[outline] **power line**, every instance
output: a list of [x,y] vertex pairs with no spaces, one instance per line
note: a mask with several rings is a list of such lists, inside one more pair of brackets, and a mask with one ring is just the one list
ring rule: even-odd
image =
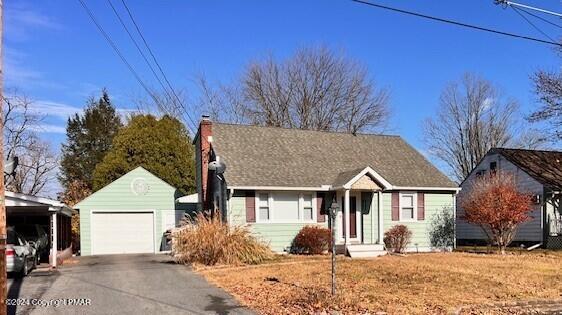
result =
[[163,77],[169,88],[172,92],[185,114],[191,122],[197,131],[197,125],[189,113],[186,107],[178,96],[167,77],[156,57],[149,45],[138,25],[135,20],[131,11],[125,1],[126,0],[121,0],[131,20],[143,42],[150,54],[152,58]]
[[537,31],[552,41],[556,41],[554,39],[547,34],[537,26],[525,16],[521,13],[517,7],[511,6],[510,6],[513,10],[514,11],[529,24]]
[[137,73],[121,52],[109,35],[98,22],[93,13],[85,3],[83,0],[78,0],[90,18],[97,28],[119,57],[133,75],[138,82],[154,101],[157,102],[156,98]]
[[415,12],[386,6],[366,1],[360,0],[351,0],[351,1],[369,6],[414,16],[445,23],[473,29],[487,32],[506,36],[521,39],[547,44],[554,45],[562,47],[562,44],[552,41],[545,40],[537,38],[513,33],[501,31],[479,26],[456,21],[427,15]]
[[148,60],[144,53],[133,36],[117,11],[113,4],[111,0],[107,0],[108,3],[122,26],[125,30],[129,37],[132,41],[140,54],[150,69],[152,73],[157,80],[160,84],[164,91],[167,97],[171,100],[172,98],[160,78],[157,74],[152,65]]

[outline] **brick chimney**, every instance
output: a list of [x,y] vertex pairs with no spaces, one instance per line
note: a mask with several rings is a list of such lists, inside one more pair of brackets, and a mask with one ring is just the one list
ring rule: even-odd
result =
[[208,186],[208,176],[209,174],[208,167],[211,157],[212,130],[212,123],[208,115],[203,115],[200,123],[198,132],[200,139],[199,143],[200,145],[199,150],[201,158],[201,197],[202,207],[203,211],[211,209],[212,195],[209,191]]

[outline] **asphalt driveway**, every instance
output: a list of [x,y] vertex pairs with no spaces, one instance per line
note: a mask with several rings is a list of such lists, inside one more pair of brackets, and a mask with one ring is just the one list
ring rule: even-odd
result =
[[[240,306],[229,294],[210,284],[202,277],[185,266],[174,264],[168,255],[112,255],[108,256],[98,256],[80,257],[78,263],[64,266],[54,273],[42,276],[32,274],[20,281],[17,290],[8,288],[14,293],[10,297],[22,299],[23,304],[28,299],[37,299],[33,304],[44,304],[37,306],[19,306],[11,309],[11,313],[24,314],[182,314],[254,314],[249,310]],[[10,285],[18,284],[15,280]],[[64,305],[73,303],[81,305]]]

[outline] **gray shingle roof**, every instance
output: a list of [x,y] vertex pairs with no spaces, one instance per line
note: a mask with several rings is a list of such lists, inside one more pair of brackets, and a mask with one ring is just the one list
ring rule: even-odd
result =
[[299,187],[319,187],[323,185],[332,185],[354,171],[358,172],[368,166],[373,169],[393,186],[414,187],[458,187],[412,147],[398,136],[359,134],[355,135],[344,133],[315,131],[267,127],[213,123],[212,129],[213,137],[213,148],[218,156],[227,164],[225,176],[229,186],[276,186]]

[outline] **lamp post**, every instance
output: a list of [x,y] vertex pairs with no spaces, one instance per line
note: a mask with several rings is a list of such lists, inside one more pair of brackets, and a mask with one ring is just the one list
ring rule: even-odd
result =
[[335,296],[336,292],[336,240],[335,219],[339,209],[339,205],[334,201],[333,201],[329,209],[329,213],[332,237],[331,238],[332,257],[331,262],[331,277],[332,281],[331,286],[331,290],[332,296]]

